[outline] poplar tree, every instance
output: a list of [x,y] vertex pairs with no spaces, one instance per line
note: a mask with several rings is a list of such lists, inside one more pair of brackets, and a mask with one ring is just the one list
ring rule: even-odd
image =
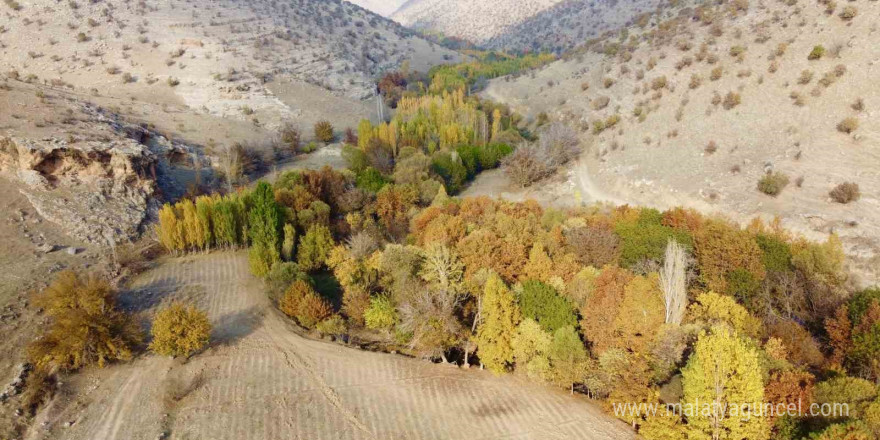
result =
[[267,183],[261,182],[257,186],[252,195],[252,205],[248,217],[248,230],[251,241],[251,247],[249,254],[251,271],[258,276],[265,276],[274,264],[280,261],[281,233],[283,213],[275,200],[271,186]]

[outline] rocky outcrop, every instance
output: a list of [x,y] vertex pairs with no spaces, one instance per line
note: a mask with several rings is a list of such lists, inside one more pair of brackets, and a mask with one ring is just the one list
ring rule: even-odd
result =
[[69,142],[58,138],[32,139],[0,138],[0,171],[8,177],[24,183],[21,190],[41,216],[64,227],[70,234],[86,241],[103,245],[125,241],[139,234],[141,226],[148,214],[151,198],[157,190],[156,178],[157,156],[137,140],[120,137],[106,142],[96,141]]

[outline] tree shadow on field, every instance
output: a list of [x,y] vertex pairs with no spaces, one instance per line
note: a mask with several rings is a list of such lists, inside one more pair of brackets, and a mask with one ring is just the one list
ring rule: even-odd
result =
[[213,324],[213,329],[211,337],[214,344],[221,345],[229,345],[245,337],[250,334],[261,325],[265,315],[265,311],[259,307],[253,306],[252,307],[225,315],[216,320]]
[[136,314],[155,307],[163,303],[163,300],[174,294],[182,288],[184,284],[168,279],[164,279],[139,288],[126,290],[120,293],[118,300],[122,309],[132,314]]

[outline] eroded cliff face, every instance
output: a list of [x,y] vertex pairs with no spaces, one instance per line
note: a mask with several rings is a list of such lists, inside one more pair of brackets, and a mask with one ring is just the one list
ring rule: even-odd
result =
[[53,137],[38,140],[8,137],[0,139],[0,170],[6,177],[24,184],[21,190],[41,216],[64,227],[71,235],[96,244],[106,245],[126,241],[138,235],[150,209],[150,203],[157,190],[156,171],[159,159],[148,147],[134,139],[122,137],[107,141],[87,141],[65,140]]

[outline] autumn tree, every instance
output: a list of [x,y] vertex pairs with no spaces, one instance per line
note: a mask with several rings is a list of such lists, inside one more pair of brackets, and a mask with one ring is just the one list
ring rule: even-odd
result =
[[329,317],[332,313],[332,308],[328,301],[319,295],[309,283],[303,280],[297,280],[290,286],[280,300],[278,305],[280,310],[288,316],[295,319],[301,325],[306,328],[312,328],[319,322]]
[[518,371],[524,371],[531,379],[550,379],[551,370],[550,361],[548,352],[552,342],[552,335],[548,333],[534,320],[530,318],[524,318],[522,322],[518,325],[511,341],[514,362]]
[[497,275],[493,275],[488,280],[485,287],[482,300],[481,322],[478,328],[476,340],[478,347],[481,362],[492,371],[497,374],[504,372],[513,359],[512,337],[521,318],[514,295]]
[[701,333],[686,367],[682,369],[684,398],[682,404],[693,405],[688,420],[688,439],[736,440],[745,439],[754,440],[764,440],[769,438],[769,425],[761,413],[762,409],[754,406],[764,403],[764,391],[761,365],[758,352],[729,328],[716,326],[709,332]]
[[117,294],[107,282],[94,276],[83,276],[71,271],[60,272],[44,291],[35,298],[34,305],[43,309],[51,321],[42,336],[30,345],[28,351],[31,362],[37,367],[49,371],[57,370],[72,371],[91,364],[103,366],[110,361],[131,359],[133,349],[141,340],[142,336],[134,320],[117,308]]
[[194,306],[185,306],[180,303],[174,303],[160,310],[156,315],[151,328],[152,341],[150,347],[155,353],[166,356],[176,357],[180,356],[188,357],[202,349],[208,344],[212,328],[206,314]]

